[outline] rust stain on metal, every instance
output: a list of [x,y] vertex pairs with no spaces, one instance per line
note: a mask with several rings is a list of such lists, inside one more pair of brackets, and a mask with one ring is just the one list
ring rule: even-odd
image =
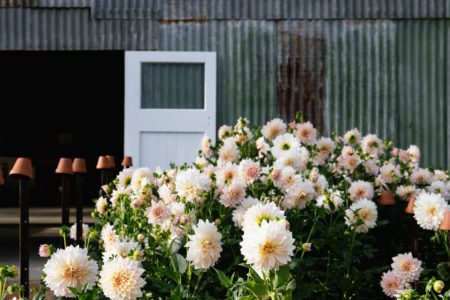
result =
[[206,23],[208,20],[209,19],[205,16],[193,16],[192,18],[184,19],[160,19],[159,22],[160,24],[164,25],[190,23],[198,23],[196,24]]
[[0,8],[21,8],[34,7],[38,7],[38,0],[0,0]]
[[297,111],[301,111],[305,120],[311,121],[321,133],[324,128],[324,95],[323,91],[325,71],[323,62],[325,58],[324,49],[324,39],[319,35],[315,34],[314,29],[310,26],[301,26],[298,30],[292,31],[280,31],[281,40],[283,52],[281,54],[278,66],[278,81],[277,86],[278,110],[285,120],[293,117]]

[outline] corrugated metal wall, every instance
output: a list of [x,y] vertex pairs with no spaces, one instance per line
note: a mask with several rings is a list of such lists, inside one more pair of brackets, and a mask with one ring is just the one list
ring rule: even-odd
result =
[[405,147],[413,142],[422,148],[425,164],[448,167],[450,160],[449,144],[450,140],[450,112],[447,87],[450,83],[448,54],[449,49],[450,5],[447,0],[177,0],[72,0],[68,1],[48,0],[0,0],[0,50],[101,50],[112,49],[135,50],[165,50],[218,51],[218,125],[234,122],[237,117],[246,116],[254,123],[262,123],[275,116],[291,119],[299,109],[326,135],[334,131],[341,133],[350,128],[359,127],[365,133],[374,132]]

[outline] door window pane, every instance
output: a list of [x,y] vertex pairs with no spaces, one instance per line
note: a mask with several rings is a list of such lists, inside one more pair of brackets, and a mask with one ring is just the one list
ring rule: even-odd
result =
[[198,63],[143,63],[141,66],[142,93],[141,94],[141,108],[162,109],[204,109],[204,64]]

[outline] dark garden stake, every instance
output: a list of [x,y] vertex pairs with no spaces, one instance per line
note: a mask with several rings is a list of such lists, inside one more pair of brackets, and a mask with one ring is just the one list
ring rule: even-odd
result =
[[109,161],[106,156],[99,156],[96,167],[96,169],[100,170],[101,174],[101,184],[102,186],[108,183],[108,171],[110,168]]
[[60,174],[62,179],[61,184],[62,187],[61,192],[62,222],[62,226],[69,226],[70,202],[70,197],[71,193],[70,189],[71,175],[73,175],[72,164],[72,159],[68,158],[61,158],[55,171],[56,174]]
[[83,218],[83,209],[84,187],[84,174],[87,172],[85,159],[79,158],[75,158],[73,162],[72,168],[75,175],[76,211],[76,237],[78,245],[83,246],[83,232],[82,228]]
[[20,284],[24,286],[24,296],[28,299],[29,291],[29,184],[32,177],[32,167],[31,160],[27,158],[18,158],[15,163],[9,174],[14,177],[18,178],[19,184],[19,195],[20,217],[20,235],[19,240],[20,270]]

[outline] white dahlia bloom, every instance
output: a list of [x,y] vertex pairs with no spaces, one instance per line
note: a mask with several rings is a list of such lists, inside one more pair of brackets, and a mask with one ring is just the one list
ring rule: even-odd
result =
[[280,119],[279,118],[275,118],[264,125],[261,130],[262,135],[269,140],[273,140],[274,139],[278,136],[285,133],[287,127],[285,123]]
[[427,190],[431,193],[436,193],[441,195],[444,199],[448,199],[449,197],[449,191],[447,185],[447,184],[442,181],[433,181],[430,186],[427,187]]
[[279,157],[277,159],[274,164],[275,168],[277,168],[281,169],[285,167],[291,167],[300,172],[304,171],[310,158],[310,156],[308,150],[304,147],[299,147],[299,151],[289,151],[284,153]]
[[282,169],[281,169],[278,180],[275,180],[274,176],[272,179],[274,180],[274,184],[278,187],[286,189],[292,186],[301,181],[302,181],[302,176],[298,174],[297,174],[296,170],[289,166]]
[[419,225],[421,227],[428,230],[432,230],[437,231],[444,217],[445,213],[449,208],[448,204],[441,195],[422,192],[417,197],[414,207],[414,217]]
[[349,155],[341,155],[338,159],[339,164],[346,169],[351,172],[352,172],[361,164],[361,160],[359,156],[356,154],[351,154]]
[[346,144],[359,144],[361,141],[361,134],[359,130],[355,128],[355,129],[350,130],[345,133],[343,139]]
[[[77,225],[76,223],[72,225],[70,229],[70,238],[74,240],[76,240],[77,236]],[[82,239],[86,239],[87,235],[87,234],[89,231],[89,226],[86,224],[82,224]]]
[[231,126],[225,125],[223,125],[219,128],[218,133],[218,137],[220,140],[224,140],[226,138],[231,134],[233,130]]
[[399,254],[392,258],[393,262],[391,266],[394,272],[398,274],[403,278],[405,282],[410,283],[419,280],[421,272],[423,271],[422,265],[422,261],[413,257],[411,253],[405,253],[403,254]]
[[350,187],[348,191],[350,195],[350,199],[353,201],[357,201],[361,199],[366,199],[370,200],[372,199],[374,195],[374,191],[373,186],[371,183],[365,181],[359,180],[358,181],[354,181],[350,186]]
[[286,152],[293,151],[299,151],[300,147],[300,143],[299,142],[293,135],[289,133],[285,133],[285,134],[280,135],[274,139],[273,144],[271,151],[275,158],[279,158],[283,156]]
[[[339,191],[333,192],[335,191],[330,191],[329,195],[328,196],[324,195],[320,195],[316,200],[318,208],[319,207],[323,207],[328,211],[333,211],[337,210],[341,207],[343,206],[344,200],[343,200]],[[331,209],[330,203],[332,203],[335,209]]]
[[50,258],[44,266],[43,271],[46,275],[44,280],[47,287],[58,297],[74,297],[72,293],[67,287],[71,287],[80,290],[87,285],[88,290],[92,289],[96,282],[98,277],[98,268],[97,263],[93,260],[89,259],[87,249],[83,249],[78,246],[69,246],[64,249],[58,249]]
[[419,147],[415,145],[410,145],[410,147],[406,150],[411,160],[414,164],[418,164],[420,162],[421,154]]
[[241,204],[235,208],[232,214],[232,219],[236,226],[242,229],[243,225],[244,216],[247,210],[254,205],[255,205],[261,202],[260,201],[256,199],[251,197],[248,197],[243,200]]
[[192,202],[196,201],[200,201],[200,197],[203,192],[209,190],[210,186],[210,179],[206,175],[202,174],[199,170],[191,168],[178,173],[175,180],[176,191],[181,197],[185,197],[187,201]]
[[105,262],[109,260],[114,257],[119,256],[125,259],[128,255],[129,257],[130,252],[136,250],[140,250],[140,247],[138,243],[134,241],[120,241],[111,246],[111,248],[107,251],[103,252],[102,257],[103,255],[103,261]]
[[202,138],[201,143],[201,149],[203,153],[206,157],[210,157],[212,154],[211,143],[211,139],[207,136],[206,135]]
[[310,121],[304,123],[298,124],[296,125],[296,129],[295,134],[298,140],[299,139],[302,143],[307,144],[313,144],[316,140],[317,135],[317,131],[314,127]]
[[96,209],[99,213],[99,214],[103,215],[106,211],[107,205],[108,207],[107,199],[106,199],[103,197],[99,197],[96,203]]
[[375,159],[369,159],[363,163],[364,165],[365,170],[367,174],[373,176],[377,176],[379,173],[380,169]]
[[231,162],[236,161],[239,159],[240,153],[239,155],[239,150],[236,143],[233,138],[229,137],[231,138],[226,138],[223,142],[223,144],[219,151],[219,159],[223,162]]
[[[375,227],[378,215],[377,208],[374,202],[367,199],[362,199],[350,205],[350,208],[345,211],[345,221],[346,225],[351,226],[355,226],[355,231],[359,233],[364,233],[371,229]],[[360,224],[358,223],[363,222]]]
[[189,236],[189,240],[186,244],[187,250],[186,260],[193,262],[195,269],[208,269],[214,266],[218,260],[222,251],[221,240],[222,236],[219,232],[215,224],[208,221],[199,220],[198,224],[193,226],[194,234]]
[[242,222],[244,231],[250,230],[255,227],[259,227],[264,220],[269,221],[277,221],[285,218],[284,212],[273,202],[269,202],[264,204],[263,203],[259,203],[248,208],[244,215],[243,224]]
[[235,207],[241,203],[244,198],[245,194],[245,187],[242,183],[238,182],[235,182],[231,184],[223,187],[221,191],[221,194],[219,198],[219,201],[223,206],[228,207]]
[[131,185],[132,189],[136,192],[143,188],[144,186],[153,182],[154,178],[152,173],[150,169],[148,168],[139,168],[134,171],[132,177],[131,181]]
[[106,251],[110,250],[113,245],[119,241],[119,237],[118,236],[115,232],[113,226],[108,223],[105,225],[104,225],[101,231],[101,239],[103,240],[103,244]]
[[247,263],[252,265],[257,272],[267,272],[271,270],[278,270],[280,266],[285,265],[290,262],[295,250],[294,242],[295,242],[290,231],[286,229],[286,224],[283,222],[272,221],[268,223],[265,219],[260,226],[248,231],[244,231],[243,240],[240,244],[241,246],[241,252]]
[[100,286],[105,296],[113,300],[134,300],[142,296],[142,288],[145,284],[144,279],[140,276],[144,273],[144,269],[140,267],[138,262],[125,258],[117,257],[112,260],[105,263],[100,273],[100,281],[99,279]]
[[237,165],[233,163],[229,162],[220,167],[217,167],[216,172],[216,180],[218,187],[222,187],[231,183],[232,182],[237,180],[238,176],[238,165]]
[[162,184],[158,189],[158,194],[161,199],[167,204],[170,204],[176,201],[176,195],[174,195],[172,189],[166,184]]
[[243,159],[239,164],[238,168],[238,172],[239,180],[244,184],[247,186],[253,183],[259,176],[261,172],[261,169],[260,164],[249,159]]
[[410,178],[409,178],[412,183],[417,185],[430,184],[432,183],[433,177],[432,173],[427,169],[417,168],[419,169],[416,169],[411,173]]
[[410,185],[400,185],[402,186],[398,186],[396,190],[396,194],[404,200],[409,200],[411,196],[415,195],[416,190],[414,186]]
[[282,203],[283,208],[288,209],[298,208],[301,209],[305,208],[307,203],[313,199],[315,195],[315,190],[313,185],[310,181],[307,180],[300,182],[289,188],[288,188]]
[[158,202],[152,201],[152,202],[151,206],[147,208],[146,212],[148,220],[150,224],[163,226],[171,217],[171,213],[170,208],[163,203],[162,202]]
[[376,157],[383,153],[384,147],[383,141],[373,134],[367,134],[363,139],[361,143],[361,147],[364,152],[369,154],[373,157]]
[[404,290],[406,286],[406,283],[403,277],[399,274],[391,270],[387,272],[383,273],[382,278],[380,284],[382,288],[384,293],[389,297],[394,298],[396,298],[398,293],[402,290]]
[[131,168],[125,168],[119,173],[117,177],[118,181],[118,186],[124,187],[128,187],[131,183],[133,174],[133,169]]

